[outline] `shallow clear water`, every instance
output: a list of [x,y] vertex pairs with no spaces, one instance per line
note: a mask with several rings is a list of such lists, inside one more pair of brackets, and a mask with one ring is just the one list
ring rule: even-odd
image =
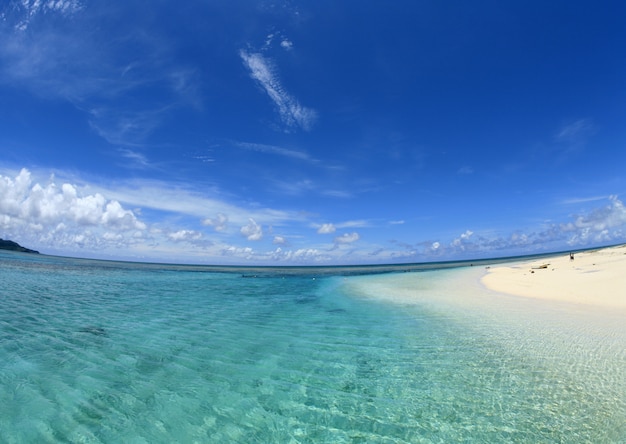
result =
[[[620,329],[568,328],[568,321],[578,326],[585,317],[569,316],[549,332],[540,317],[507,313],[504,318],[451,301],[463,298],[464,288],[437,286],[454,280],[460,269],[378,276],[343,277],[339,268],[316,273],[263,270],[263,274],[207,272],[201,267],[173,267],[88,261],[0,252],[0,442],[105,442],[146,443],[165,442],[316,443],[543,442],[626,442],[626,358]],[[407,285],[425,296],[417,305],[364,295],[363,288],[385,295]],[[505,319],[517,319],[517,325],[502,326]],[[545,317],[559,315],[556,308]]]

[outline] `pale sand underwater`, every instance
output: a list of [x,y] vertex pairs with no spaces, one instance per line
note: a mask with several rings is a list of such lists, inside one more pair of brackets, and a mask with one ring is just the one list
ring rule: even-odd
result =
[[[605,430],[614,430],[610,439],[604,437],[596,442],[622,442],[626,428],[626,247],[622,246],[575,254],[572,261],[568,254],[504,266],[488,267],[471,267],[433,272],[411,273],[361,278],[346,282],[351,291],[367,299],[383,300],[411,310],[415,307],[441,317],[442,322],[456,324],[471,337],[480,337],[490,344],[485,353],[506,351],[511,363],[502,366],[502,371],[508,371],[507,367],[519,365],[538,370],[535,385],[555,393],[553,410],[539,411],[536,420],[548,424],[558,422],[557,417],[564,415],[580,415],[580,420],[596,433],[600,422]],[[570,396],[573,404],[564,410],[563,400]],[[559,398],[558,392],[570,394]],[[529,398],[533,396],[529,387]]]

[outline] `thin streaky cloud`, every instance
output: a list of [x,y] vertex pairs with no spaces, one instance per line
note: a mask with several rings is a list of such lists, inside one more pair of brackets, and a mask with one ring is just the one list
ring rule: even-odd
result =
[[[65,100],[87,115],[89,124],[95,133],[113,145],[136,147],[143,143],[163,122],[165,115],[180,107],[191,107],[197,110],[202,108],[202,102],[199,98],[199,79],[196,69],[183,64],[171,62],[171,47],[167,45],[156,45],[148,39],[140,39],[141,51],[137,59],[129,64],[119,53],[120,42],[137,40],[133,34],[137,31],[120,29],[120,33],[114,41],[104,44],[99,42],[96,34],[91,31],[91,20],[82,16],[83,20],[68,21],[56,28],[29,26],[27,37],[18,30],[0,35],[0,82],[25,88],[42,97]],[[37,14],[69,14],[79,10],[78,2],[60,1],[52,2],[25,2],[23,6],[31,12],[21,12],[22,16]],[[167,94],[161,97],[150,97],[140,102],[131,102],[126,99],[155,86],[162,88]]]
[[232,203],[218,193],[210,193],[210,196],[199,193],[195,190],[189,189],[189,185],[168,183],[157,180],[136,180],[126,182],[125,185],[117,187],[92,184],[87,188],[94,192],[98,192],[110,198],[131,206],[194,217],[203,222],[219,213],[224,214],[229,224],[244,225],[251,217],[259,223],[278,227],[291,222],[304,222],[308,218],[296,211],[276,209],[268,207],[245,207]]
[[352,193],[348,191],[338,190],[326,190],[321,193],[324,195],[330,197],[346,199],[354,197]]
[[583,203],[593,202],[606,200],[610,196],[591,196],[593,197],[579,198],[571,198],[562,200],[561,204],[568,205],[573,205]]
[[558,142],[571,143],[579,143],[585,140],[594,130],[593,120],[586,118],[575,121],[560,128],[555,137]]
[[256,143],[240,142],[234,142],[234,146],[245,149],[258,152],[267,153],[293,158],[306,161],[316,161],[312,158],[306,153],[301,151],[293,150],[277,146]]
[[136,151],[128,149],[120,149],[119,151],[120,155],[131,162],[131,166],[137,168],[137,167],[142,168],[148,168],[152,166],[145,155]]
[[340,223],[334,225],[338,228],[359,228],[371,226],[369,222],[365,220],[349,220],[351,221],[347,221]]
[[240,55],[246,67],[249,69],[251,77],[259,83],[269,96],[277,107],[280,117],[284,124],[290,127],[299,127],[305,130],[310,130],[317,117],[317,113],[312,109],[302,106],[299,101],[289,94],[283,87],[270,61],[262,55],[258,53],[250,53],[244,50],[240,50]]

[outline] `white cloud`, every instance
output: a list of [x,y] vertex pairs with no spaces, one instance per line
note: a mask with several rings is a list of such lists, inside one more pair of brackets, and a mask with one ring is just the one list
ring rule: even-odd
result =
[[338,244],[347,244],[352,243],[360,239],[360,237],[358,233],[354,232],[352,233],[344,233],[343,235],[335,237],[334,242]]
[[253,219],[249,217],[249,223],[241,228],[240,233],[250,241],[257,241],[261,239],[263,235],[262,227]]
[[465,232],[460,235],[461,236],[457,238],[452,241],[452,245],[456,247],[463,247],[464,244],[469,241],[469,240],[474,233],[470,230],[466,230]]
[[74,185],[67,183],[62,184],[60,188],[53,182],[44,187],[37,183],[33,183],[30,172],[23,168],[14,179],[0,175],[0,213],[19,222],[41,224],[47,226],[56,226],[61,223],[82,226],[98,226],[116,230],[142,230],[147,227],[143,222],[139,221],[132,211],[124,209],[118,201],[108,200],[101,194],[81,195]]
[[313,225],[318,228],[317,231],[318,234],[329,234],[334,233],[337,229],[348,228],[357,228],[366,227],[370,224],[364,220],[354,220],[334,224],[332,223],[325,223],[321,225]]
[[[260,223],[270,225],[280,225],[288,221],[301,221],[305,217],[298,212],[286,211],[269,208],[246,208],[234,205],[221,199],[207,196],[190,189],[183,184],[177,184],[151,180],[137,180],[135,181],[126,181],[124,185],[116,188],[91,185],[90,188],[119,201],[134,206],[166,212],[183,214],[200,218],[204,225],[221,229],[216,231],[225,231],[228,224],[245,225],[250,217]],[[217,214],[217,216],[206,218],[207,214]]]
[[256,53],[249,53],[241,49],[240,55],[245,65],[250,71],[251,77],[259,83],[269,96],[277,107],[281,120],[289,127],[293,127],[298,126],[305,130],[309,130],[312,126],[317,116],[315,111],[302,105],[284,89],[278,78],[272,65],[262,54]]
[[626,225],[626,209],[621,201],[615,196],[611,196],[609,205],[599,208],[593,210],[587,214],[577,215],[574,221],[560,225],[560,229],[564,232],[570,234],[569,244],[577,244],[589,242],[608,242],[614,240],[624,233],[619,229]]
[[265,256],[266,260],[269,260],[277,262],[296,263],[322,263],[327,262],[332,259],[328,254],[317,249],[313,248],[303,248],[295,250],[284,250],[278,246],[276,249]]
[[333,233],[336,231],[336,227],[331,223],[325,223],[320,226],[317,231],[318,234],[328,234]]
[[146,157],[146,156],[141,153],[127,149],[120,149],[119,151],[122,156],[132,162],[133,166],[137,166],[141,168],[146,168],[152,166]]
[[[567,246],[574,247],[595,246],[626,241],[626,208],[617,196],[610,196],[608,205],[581,214],[573,215],[571,221],[562,223],[551,223],[535,231],[526,231],[518,230],[509,235],[501,235],[477,234],[468,230],[452,241],[447,248],[442,244],[436,241],[438,253],[453,257],[459,254],[488,254],[496,256],[493,252],[511,252],[516,255],[525,252],[554,251]],[[426,248],[425,253],[428,253],[431,249]]]
[[[122,20],[116,28],[116,39],[100,34],[102,27],[95,23],[103,17],[97,13],[81,14],[82,4],[76,0],[24,0],[21,5],[13,1],[11,18],[4,17],[17,31],[2,33],[0,40],[0,82],[26,89],[41,97],[66,100],[78,110],[87,114],[87,120],[94,132],[112,144],[131,147],[146,143],[148,138],[174,108],[182,106],[200,107],[198,89],[201,80],[195,69],[180,65],[172,54],[173,49],[164,38],[156,38],[156,31],[137,20],[130,27]],[[134,61],[129,63],[126,53],[119,48],[128,42],[134,42]],[[155,91],[160,90],[158,94],[144,94],[147,84]],[[131,100],[140,91],[143,99],[137,101]],[[53,17],[54,26],[48,26],[46,22]],[[98,5],[88,5],[96,9]],[[59,16],[65,20],[56,20]]]
[[591,202],[602,201],[607,199],[607,196],[591,196],[593,197],[575,198],[569,198],[562,201],[562,203],[567,205],[585,203]]
[[249,260],[254,257],[254,250],[249,247],[241,247],[229,246],[224,248],[221,253],[226,256],[234,256],[240,258]]
[[336,224],[334,225],[338,228],[346,228],[367,227],[369,224],[369,222],[365,220],[350,220],[352,221],[348,221]]
[[278,155],[291,158],[308,161],[314,161],[307,153],[300,151],[288,149],[282,147],[270,145],[256,143],[238,142],[234,142],[234,145],[240,148],[260,152]]
[[286,50],[291,50],[293,47],[293,42],[292,42],[280,32],[273,32],[267,35],[263,46],[263,50],[269,50],[276,39],[280,40],[280,47]]
[[93,131],[112,145],[117,145],[131,147],[139,146],[144,142],[148,135],[154,131],[160,124],[164,115],[168,110],[164,108],[124,110],[119,109],[115,106],[109,105],[94,107],[89,110],[90,117],[89,124]]
[[228,216],[222,213],[218,213],[215,218],[207,218],[202,221],[203,226],[204,225],[213,227],[215,231],[220,232],[226,231],[228,224]]
[[50,0],[46,1],[38,0],[22,0],[20,3],[16,2],[12,5],[14,10],[16,10],[19,16],[17,24],[14,26],[17,31],[25,31],[29,26],[32,19],[39,14],[53,12],[62,15],[68,16],[82,9],[82,4],[77,0]]
[[202,235],[201,233],[193,230],[180,230],[173,233],[168,234],[169,238],[174,241],[190,241],[197,240],[201,239]]
[[23,169],[13,177],[0,175],[0,228],[6,236],[17,238],[34,245],[40,250],[54,250],[65,253],[79,249],[84,249],[92,252],[107,249],[127,252],[130,247],[146,241],[149,235],[146,224],[138,218],[136,213],[124,208],[120,202],[107,198],[102,193],[90,193],[72,183],[63,183],[59,185],[52,176],[45,186],[34,180],[28,170]]
[[275,237],[274,235],[273,243],[279,245],[284,245],[287,243],[286,239],[282,236],[280,236],[276,235]]

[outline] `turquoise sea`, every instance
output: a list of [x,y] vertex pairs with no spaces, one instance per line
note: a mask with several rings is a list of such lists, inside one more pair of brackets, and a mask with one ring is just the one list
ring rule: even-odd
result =
[[625,313],[498,295],[480,287],[478,280],[485,267],[442,268],[444,264],[424,266],[325,268],[229,268],[121,263],[1,252],[0,262],[0,443],[335,443],[613,443],[626,442],[626,321]]

